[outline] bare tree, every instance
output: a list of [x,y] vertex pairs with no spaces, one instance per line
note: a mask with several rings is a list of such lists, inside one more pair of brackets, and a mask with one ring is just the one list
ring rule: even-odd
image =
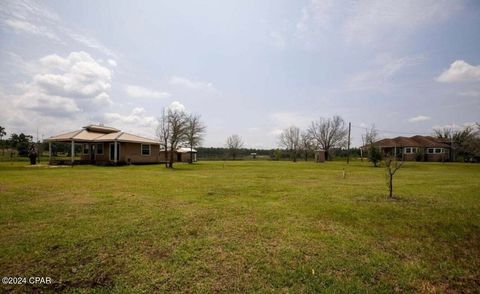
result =
[[313,121],[309,127],[308,131],[310,135],[314,141],[316,146],[321,148],[325,151],[325,155],[327,160],[329,159],[329,153],[332,148],[337,148],[344,147],[346,144],[348,129],[346,128],[344,120],[339,116],[334,116],[331,118],[326,119],[321,117],[318,121]]
[[162,114],[158,119],[159,123],[156,130],[156,134],[164,148],[164,155],[166,163],[165,164],[167,168],[168,166],[168,143],[170,139],[170,126],[168,116],[168,112],[164,107],[162,110]]
[[404,161],[398,161],[395,156],[390,155],[390,156],[385,159],[385,164],[387,179],[387,183],[389,190],[389,198],[393,198],[393,179],[395,174],[403,165]]
[[0,142],[2,145],[2,155],[4,155],[5,145],[5,141],[4,143],[3,138],[6,134],[6,132],[4,127],[0,126]]
[[169,109],[167,115],[169,128],[170,130],[169,132],[170,134],[168,142],[169,146],[169,156],[168,168],[173,168],[174,158],[174,154],[180,144],[186,140],[187,129],[188,125],[187,115],[184,111],[178,110]]
[[441,128],[443,129],[438,128],[433,130],[434,132],[434,136],[440,139],[449,140],[451,140],[453,137],[453,129],[449,128]]
[[378,132],[375,126],[375,124],[372,124],[370,128],[366,129],[366,131],[364,135],[362,135],[362,140],[365,146],[366,145],[370,145],[374,144],[378,137]]
[[312,139],[309,133],[305,131],[302,131],[300,137],[300,149],[303,151],[304,155],[305,161],[308,161],[308,155],[314,151],[314,144]]
[[296,156],[299,148],[300,140],[300,130],[298,127],[294,126],[290,126],[289,128],[284,129],[280,135],[279,140],[280,140],[280,144],[284,147],[289,151],[291,155],[291,159],[293,159],[293,162],[296,162]]
[[204,134],[206,130],[206,126],[202,123],[200,115],[192,114],[188,116],[187,121],[186,138],[186,142],[190,148],[190,156],[189,163],[193,163],[193,148],[198,146],[202,142]]
[[379,162],[382,160],[382,154],[380,151],[374,144],[377,140],[378,135],[378,131],[376,129],[374,124],[368,129],[366,129],[365,133],[362,137],[363,146],[367,146],[367,154],[368,160],[372,162],[375,168],[376,167],[377,167]]
[[241,137],[235,134],[235,135],[230,136],[228,137],[226,142],[226,146],[229,150],[229,151],[233,158],[233,160],[235,160],[238,153],[239,149],[243,147],[243,142]]

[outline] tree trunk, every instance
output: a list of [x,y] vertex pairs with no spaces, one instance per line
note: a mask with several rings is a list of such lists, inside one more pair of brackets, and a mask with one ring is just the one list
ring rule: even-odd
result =
[[308,161],[308,151],[306,151],[305,154],[305,161]]
[[174,150],[173,145],[171,145],[170,152],[170,157],[169,159],[168,168],[173,168],[174,154]]
[[293,162],[296,162],[296,150],[291,151],[293,152]]
[[191,144],[190,149],[190,153],[189,164],[193,164],[193,147]]
[[166,140],[164,143],[164,148],[165,148],[164,152],[165,162],[165,167],[169,168],[168,167],[168,143]]
[[392,198],[393,196],[393,174],[389,173],[389,198]]

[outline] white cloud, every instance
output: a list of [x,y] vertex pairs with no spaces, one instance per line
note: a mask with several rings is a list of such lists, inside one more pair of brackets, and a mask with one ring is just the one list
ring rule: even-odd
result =
[[34,76],[34,83],[40,87],[46,94],[70,97],[87,98],[94,98],[101,94],[104,98],[111,86],[111,71],[107,68],[102,66],[95,61],[88,53],[82,51],[80,52],[71,52],[67,58],[63,58],[56,55],[50,55],[41,59],[40,62],[44,67],[45,72],[40,73]]
[[137,107],[132,110],[130,114],[124,115],[117,113],[104,113],[104,117],[107,122],[116,125],[130,125],[130,127],[135,126],[144,127],[148,127],[152,128],[155,127],[158,122],[156,118],[152,116],[147,115],[146,110],[142,107]]
[[60,39],[56,34],[52,32],[48,29],[44,27],[39,27],[27,21],[25,21],[17,19],[9,19],[5,21],[5,24],[12,28],[18,32],[20,31],[42,36],[55,40],[60,41]]
[[180,111],[184,112],[186,111],[186,107],[181,103],[178,101],[174,101],[168,106],[168,110],[169,109],[173,111]]
[[216,90],[212,83],[208,82],[193,81],[185,77],[178,76],[174,76],[169,79],[169,84],[174,85],[172,86],[177,86],[194,90],[209,91],[216,91]]
[[422,115],[417,115],[419,116],[412,117],[407,120],[412,123],[413,123],[426,121],[431,119],[431,117]]
[[155,98],[160,99],[167,98],[171,97],[171,94],[167,92],[162,92],[153,90],[138,86],[134,85],[128,85],[124,88],[128,96],[135,98]]
[[52,116],[68,116],[72,114],[80,111],[76,102],[72,99],[66,97],[58,96],[47,95],[33,89],[23,94],[23,96],[16,100],[15,103],[18,108],[22,108],[26,109],[33,110],[40,113]]
[[109,59],[107,60],[110,65],[116,67],[117,66],[117,62],[116,61],[112,59]]
[[66,58],[54,54],[45,56],[30,66],[32,73],[31,81],[20,85],[19,89],[23,92],[15,98],[15,105],[19,108],[34,111],[41,115],[52,116],[62,116],[69,115],[85,110],[95,112],[100,106],[108,106],[112,104],[109,94],[111,79],[111,73],[109,69],[99,65],[87,52],[71,52]]
[[462,60],[456,60],[451,64],[449,69],[445,70],[438,78],[437,76],[437,81],[442,82],[455,82],[476,81],[480,81],[480,65],[475,66],[471,65],[466,62]]

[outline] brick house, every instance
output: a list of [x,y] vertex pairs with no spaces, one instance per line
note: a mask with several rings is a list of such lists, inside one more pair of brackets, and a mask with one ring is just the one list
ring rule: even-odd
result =
[[[101,125],[90,125],[78,130],[50,137],[44,141],[49,142],[49,160],[50,164],[91,164],[106,165],[129,164],[144,164],[163,163],[167,161],[159,141],[124,132],[118,129]],[[196,150],[192,150],[184,148],[179,148],[175,153],[174,162],[188,162],[191,156],[196,162]],[[70,151],[67,158],[55,158],[52,153],[52,143],[61,143],[70,145]],[[75,145],[81,145],[81,152],[76,154],[75,149]]]
[[[430,136],[425,136],[415,135],[417,136],[407,137],[385,138],[374,143],[374,146],[380,149],[384,155],[390,155],[395,154],[398,159],[408,161],[428,161],[432,162],[445,161],[450,161],[451,146],[440,139]],[[368,149],[368,146],[362,146],[363,150]]]

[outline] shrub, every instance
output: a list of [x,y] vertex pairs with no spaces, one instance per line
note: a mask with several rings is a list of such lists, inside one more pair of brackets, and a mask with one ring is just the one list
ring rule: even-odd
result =
[[372,162],[375,168],[376,167],[377,167],[379,162],[382,160],[382,154],[380,150],[373,145],[370,145],[368,151],[368,160]]

